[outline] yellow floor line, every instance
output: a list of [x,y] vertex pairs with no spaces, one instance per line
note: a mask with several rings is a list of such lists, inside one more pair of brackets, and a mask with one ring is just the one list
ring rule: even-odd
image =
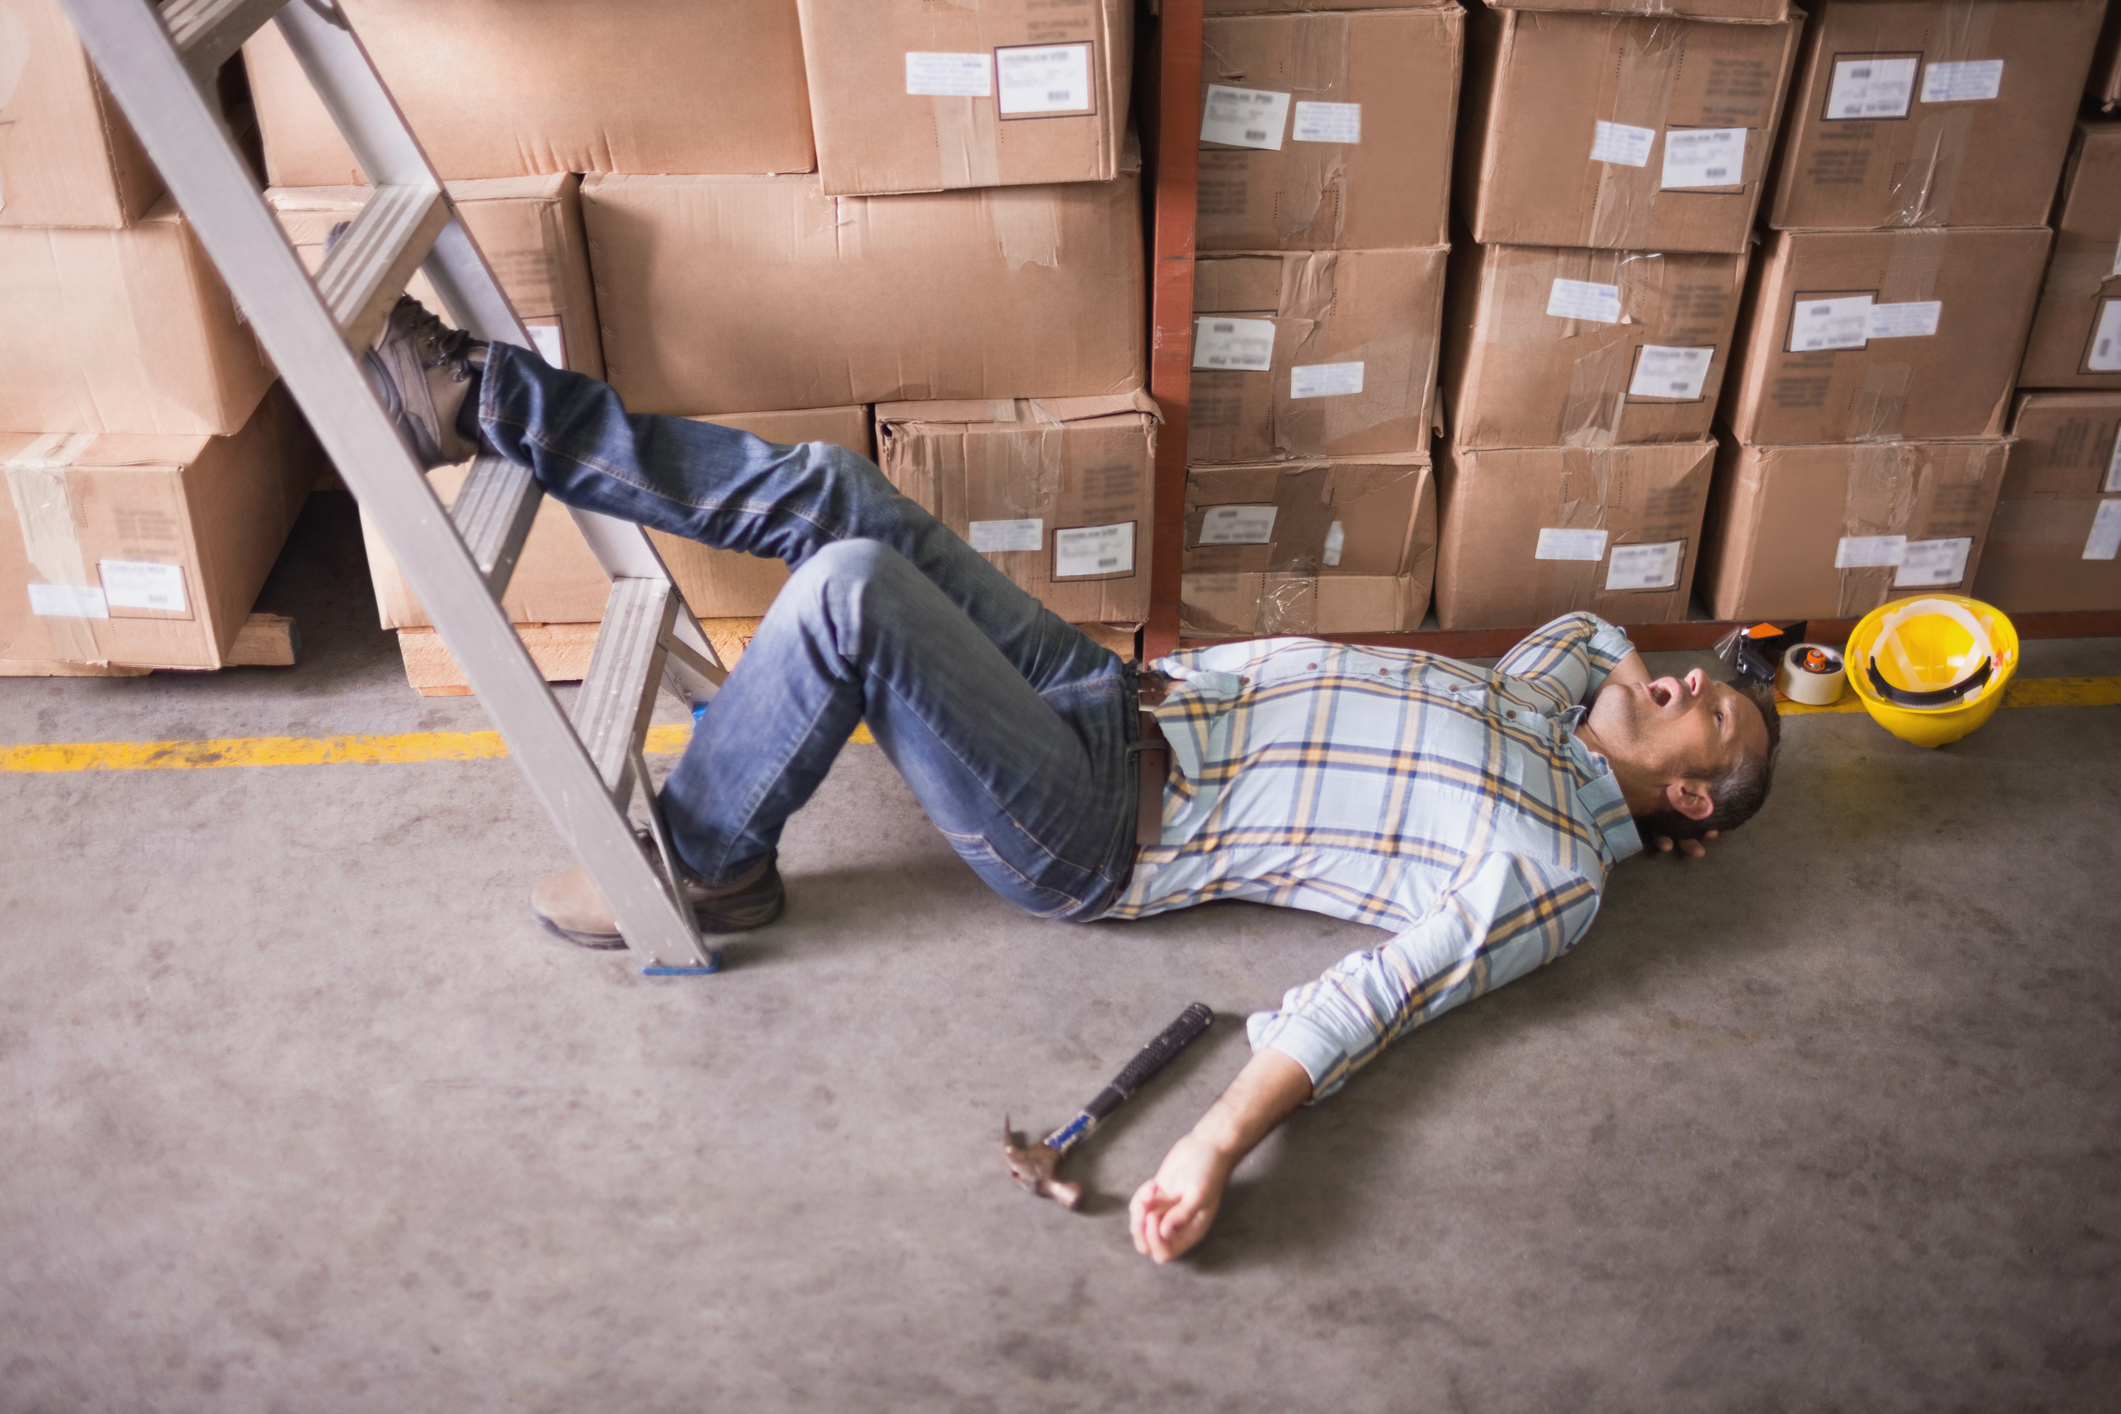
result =
[[[497,731],[452,733],[417,733],[385,736],[269,737],[187,741],[65,743],[0,747],[0,772],[30,773],[345,764],[392,764],[489,759],[508,755]],[[644,746],[651,756],[680,753],[691,736],[688,724],[651,727]],[[866,724],[858,725],[850,740],[859,744],[875,744]]]
[[[0,773],[57,773],[90,771],[354,764],[392,764],[489,759],[508,755],[496,731],[451,733],[416,733],[384,736],[266,737],[192,741],[59,743],[0,747]],[[2021,679],[2009,684],[2003,706],[2010,708],[2121,705],[2121,677]],[[652,726],[644,744],[649,755],[670,755],[682,751],[690,736],[689,724]],[[1785,701],[1778,710],[1789,715],[1861,712],[1861,705],[1851,693],[1832,706],[1812,707]],[[857,744],[874,744],[874,737],[864,723],[850,737]]]

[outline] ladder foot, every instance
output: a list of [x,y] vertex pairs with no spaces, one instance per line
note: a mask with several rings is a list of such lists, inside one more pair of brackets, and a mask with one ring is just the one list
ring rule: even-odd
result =
[[709,960],[706,966],[674,966],[654,965],[641,968],[641,975],[653,977],[685,977],[710,975],[719,971],[722,965],[722,957],[719,951],[709,953]]

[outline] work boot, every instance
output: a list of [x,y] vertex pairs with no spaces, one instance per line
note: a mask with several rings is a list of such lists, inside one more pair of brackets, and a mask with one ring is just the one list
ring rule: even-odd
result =
[[472,339],[467,331],[450,328],[410,296],[401,296],[393,309],[379,343],[363,357],[371,382],[386,408],[426,470],[464,461],[477,454],[476,440],[459,430],[458,419],[466,398],[484,367],[488,345]]
[[[774,921],[784,909],[785,892],[774,852],[737,879],[719,886],[703,883],[680,865],[681,890],[704,934],[725,934],[756,929]],[[625,945],[610,907],[584,869],[577,867],[545,878],[532,889],[530,901],[534,918],[548,931],[576,945],[597,949],[616,949]],[[660,858],[650,835],[638,832],[643,849],[660,870]]]

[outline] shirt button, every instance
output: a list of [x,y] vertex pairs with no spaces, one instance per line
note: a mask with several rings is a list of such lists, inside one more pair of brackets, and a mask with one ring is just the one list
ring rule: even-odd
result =
[[1459,685],[1455,684],[1448,685],[1448,691],[1452,693],[1456,693],[1460,691]]
[[1510,710],[1506,711],[1506,718],[1513,720],[1516,718],[1517,714],[1514,710]]
[[1317,663],[1314,662],[1306,664],[1307,670],[1314,670],[1318,667]]
[[1379,675],[1389,675],[1389,670],[1384,668],[1379,668]]

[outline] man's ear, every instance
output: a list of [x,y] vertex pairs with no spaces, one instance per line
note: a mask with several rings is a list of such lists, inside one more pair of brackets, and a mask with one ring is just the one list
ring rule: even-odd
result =
[[1666,805],[1685,818],[1697,821],[1706,819],[1714,813],[1715,805],[1706,782],[1694,779],[1668,782],[1664,790]]

